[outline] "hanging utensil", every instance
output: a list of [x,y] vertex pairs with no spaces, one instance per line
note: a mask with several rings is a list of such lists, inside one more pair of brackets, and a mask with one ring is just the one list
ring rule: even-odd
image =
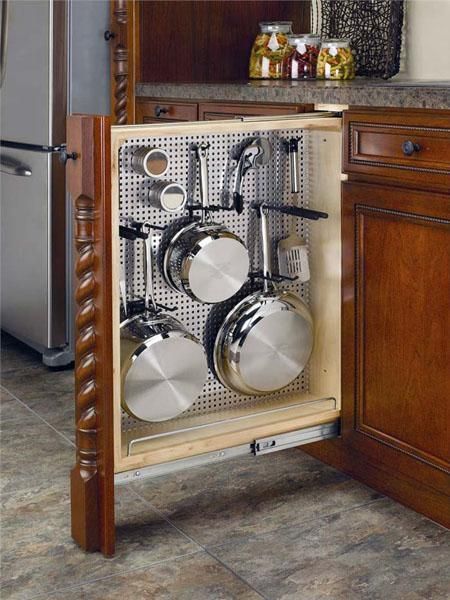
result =
[[163,275],[165,280],[172,289],[181,292],[202,303],[215,303],[220,302],[234,295],[247,280],[249,267],[249,258],[247,249],[242,240],[223,225],[212,221],[209,216],[208,173],[208,165],[207,161],[209,144],[201,143],[195,149],[200,172],[200,190],[202,213],[200,221],[180,221],[182,227],[175,226],[163,238],[160,251]]
[[207,363],[203,346],[178,320],[160,311],[154,299],[152,254],[150,228],[149,224],[143,224],[148,233],[143,242],[144,281],[145,285],[144,310],[121,323],[121,372],[122,384],[121,405],[131,416],[144,421],[162,421],[173,418],[188,409],[200,394],[207,376]]
[[261,166],[268,164],[272,156],[272,147],[268,138],[262,137],[256,137],[249,142],[243,149],[238,159],[236,167],[233,191],[233,205],[237,213],[242,214],[244,203],[242,192],[242,186],[245,175],[252,169],[256,169]]
[[[298,279],[301,283],[309,280],[310,276],[309,264],[307,246],[305,240],[298,235],[295,218],[291,216],[289,220],[290,226],[289,237],[279,240],[277,249],[279,271],[280,275]],[[298,157],[298,147],[299,137],[292,137],[288,142],[289,165],[291,192],[297,196],[300,190],[300,179]],[[296,203],[291,204],[295,207]]]
[[214,343],[209,344],[210,351],[209,362],[221,384],[239,393],[250,395],[260,395],[273,392],[283,388],[293,381],[304,369],[312,352],[313,342],[313,321],[309,309],[298,295],[291,291],[277,288],[273,280],[271,266],[271,243],[267,221],[268,209],[263,206],[257,208],[260,217],[263,258],[263,289],[250,294],[239,302],[229,311],[214,338]]

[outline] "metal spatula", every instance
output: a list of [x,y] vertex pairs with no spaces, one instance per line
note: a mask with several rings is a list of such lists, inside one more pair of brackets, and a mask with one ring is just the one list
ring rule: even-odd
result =
[[[280,240],[278,244],[278,257],[279,271],[280,275],[288,277],[295,277],[301,282],[305,282],[309,280],[310,276],[308,256],[306,242],[296,233],[296,221],[295,217],[290,217],[290,233],[288,237]],[[291,138],[289,141],[289,157],[290,173],[291,191],[294,195],[299,193],[298,146],[298,138]]]

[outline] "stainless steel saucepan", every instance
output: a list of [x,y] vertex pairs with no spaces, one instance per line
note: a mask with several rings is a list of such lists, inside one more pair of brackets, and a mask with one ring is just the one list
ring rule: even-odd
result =
[[310,357],[313,346],[313,319],[307,306],[296,293],[283,289],[278,289],[272,280],[271,261],[271,245],[267,221],[268,209],[259,207],[263,253],[263,273],[264,279],[263,290],[252,293],[243,299],[228,312],[215,338],[214,343],[209,345],[210,353],[210,364],[220,382],[225,386],[239,393],[250,395],[261,395],[282,389],[294,380],[304,369]]
[[181,221],[182,226],[166,244],[162,244],[163,259],[162,264],[163,276],[170,287],[175,290],[187,294],[194,299],[203,303],[215,303],[223,301],[232,296],[242,287],[248,277],[249,263],[248,251],[242,240],[223,225],[212,221],[209,215],[207,152],[209,145],[204,142],[197,147],[197,159],[200,166],[200,192],[203,211],[201,220],[187,223]]
[[121,405],[131,416],[144,421],[162,421],[176,417],[191,406],[201,392],[207,376],[207,363],[203,346],[177,319],[161,312],[155,303],[153,291],[152,256],[150,228],[147,227],[149,235],[144,241],[144,263],[145,293],[144,310],[121,323],[121,368],[122,386]]

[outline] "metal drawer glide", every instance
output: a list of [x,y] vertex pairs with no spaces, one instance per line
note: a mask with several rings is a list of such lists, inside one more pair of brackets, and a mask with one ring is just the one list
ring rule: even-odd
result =
[[257,456],[295,447],[304,444],[336,437],[339,435],[339,421],[332,422],[306,428],[270,437],[258,439],[250,443],[172,461],[146,467],[141,469],[122,472],[115,475],[115,484],[118,485],[168,474],[199,466],[231,459],[246,455],[252,455]]
[[332,423],[328,423],[317,426],[269,437],[258,439],[252,444],[252,450],[255,455],[272,453],[277,451],[294,447],[315,441],[336,437],[339,433],[339,426],[337,422]]

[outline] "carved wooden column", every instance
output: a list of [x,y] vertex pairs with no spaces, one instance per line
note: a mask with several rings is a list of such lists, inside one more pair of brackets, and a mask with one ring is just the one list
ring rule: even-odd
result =
[[113,408],[112,403],[112,308],[111,285],[111,234],[110,159],[110,119],[106,117],[77,115],[67,118],[67,152],[76,152],[77,158],[67,163],[68,184],[74,205],[74,234],[77,253],[75,266],[78,283],[76,291],[77,314],[76,322],[75,392],[76,410],[76,464],[71,474],[72,537],[86,551],[100,550],[106,555],[113,555],[115,533],[114,520]]
[[108,35],[111,42],[111,83],[112,87],[111,102],[111,111],[114,124],[122,125],[128,123],[134,123],[135,119],[134,112],[134,91],[138,61],[138,46],[139,2],[135,0],[111,0],[111,30]]

